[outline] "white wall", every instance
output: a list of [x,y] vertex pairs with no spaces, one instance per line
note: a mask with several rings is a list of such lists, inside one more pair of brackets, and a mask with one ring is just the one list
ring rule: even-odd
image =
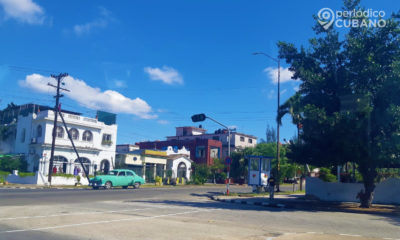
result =
[[[306,180],[306,195],[312,195],[322,200],[327,201],[350,202],[359,202],[359,199],[356,198],[357,195],[364,187],[362,183],[339,183],[325,182],[318,178],[308,177]],[[384,181],[376,185],[373,203],[388,204],[400,204],[400,179],[391,178]]]
[[[32,184],[43,185],[47,185],[48,181],[48,177],[39,172],[36,172],[35,176],[20,177],[20,176],[12,174],[9,174],[6,179],[9,183],[22,184]],[[71,178],[62,177],[58,176],[53,176],[52,179],[52,185],[54,186],[61,185],[74,186],[77,181],[75,177]],[[88,180],[85,178],[81,176],[80,183],[83,185],[88,185]]]

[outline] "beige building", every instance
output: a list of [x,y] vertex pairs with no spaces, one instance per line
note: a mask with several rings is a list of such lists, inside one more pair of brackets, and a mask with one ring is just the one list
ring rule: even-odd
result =
[[[180,149],[173,149],[172,147],[168,147],[165,151],[141,149],[135,149],[129,148],[130,145],[121,145],[117,146],[116,167],[124,165],[133,170],[139,175],[140,175],[148,182],[153,182],[157,175],[165,179],[167,170],[172,170],[172,178],[183,177],[190,180],[190,175],[192,160],[190,160],[190,151],[188,151],[184,148]],[[133,151],[124,151],[130,149]]]

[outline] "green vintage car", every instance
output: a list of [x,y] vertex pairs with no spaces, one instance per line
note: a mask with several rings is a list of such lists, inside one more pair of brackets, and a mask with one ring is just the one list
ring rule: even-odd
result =
[[115,169],[111,171],[106,175],[99,175],[95,177],[90,179],[90,184],[88,184],[94,188],[92,189],[98,189],[99,187],[103,187],[106,189],[110,189],[114,187],[121,187],[125,189],[129,187],[129,186],[133,186],[135,188],[139,188],[141,184],[145,184],[145,180],[141,177],[137,175],[134,171],[126,169]]

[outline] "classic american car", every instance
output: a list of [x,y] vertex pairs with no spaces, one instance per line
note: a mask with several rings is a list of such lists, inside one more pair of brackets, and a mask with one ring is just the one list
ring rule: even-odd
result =
[[99,175],[95,177],[90,179],[90,184],[88,184],[94,188],[92,189],[98,189],[99,187],[103,187],[106,189],[110,189],[114,187],[121,187],[125,189],[129,187],[129,186],[133,186],[133,188],[140,188],[140,185],[145,183],[145,180],[141,177],[137,175],[134,171],[126,169],[115,169],[111,171],[106,175]]

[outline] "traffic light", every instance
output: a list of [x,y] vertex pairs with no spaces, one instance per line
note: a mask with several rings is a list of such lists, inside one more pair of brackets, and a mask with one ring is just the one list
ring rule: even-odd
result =
[[193,115],[191,118],[193,122],[200,122],[205,120],[206,119],[206,115],[204,114],[195,114],[197,115]]

